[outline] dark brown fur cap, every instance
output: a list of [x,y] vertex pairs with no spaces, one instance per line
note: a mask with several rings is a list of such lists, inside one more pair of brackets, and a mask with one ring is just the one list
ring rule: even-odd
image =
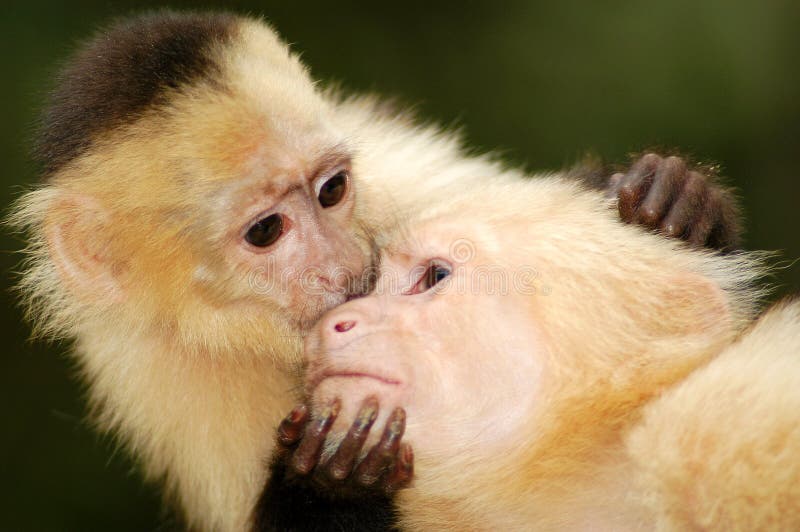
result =
[[83,45],[69,60],[58,76],[51,98],[42,115],[34,151],[34,155],[46,176],[55,172],[66,163],[84,152],[90,145],[93,138],[113,128],[133,122],[147,109],[158,104],[166,89],[174,89],[202,78],[213,78],[219,71],[207,53],[211,44],[229,41],[236,26],[237,16],[225,13],[205,13],[157,11],[142,14],[114,22]]

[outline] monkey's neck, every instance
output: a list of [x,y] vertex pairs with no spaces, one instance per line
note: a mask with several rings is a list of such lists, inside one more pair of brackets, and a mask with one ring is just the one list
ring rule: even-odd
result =
[[645,509],[638,498],[635,482],[636,474],[635,466],[621,445],[605,450],[597,463],[587,469],[586,474],[576,479],[569,495],[553,502],[553,507],[546,511],[555,514],[555,523],[558,530],[590,531],[647,530],[653,528],[652,516]]
[[583,461],[577,470],[562,477],[552,476],[547,479],[528,479],[535,487],[530,493],[527,503],[518,504],[517,521],[521,529],[572,531],[608,531],[652,529],[652,519],[638,501],[634,480],[636,476],[635,466],[619,442],[594,450],[588,460]]
[[[452,529],[454,524],[465,530],[527,530],[594,531],[652,530],[652,518],[638,501],[634,483],[635,469],[621,442],[601,448],[597,448],[577,464],[566,464],[568,472],[561,475],[554,471],[544,473],[545,466],[537,470],[504,465],[476,473],[464,467],[448,472],[439,470],[435,476],[427,475],[420,462],[415,486],[400,493],[403,529],[414,530]],[[487,459],[486,463],[496,463],[497,456]]]
[[573,532],[609,532],[653,529],[652,517],[644,508],[638,498],[636,487],[636,467],[626,451],[623,439],[615,439],[600,444],[585,456],[581,457],[575,468],[569,468],[563,477],[553,476],[543,482],[532,479],[536,488],[531,494],[530,505],[525,505],[527,511],[520,515],[520,529],[555,530]]
[[191,353],[178,351],[151,337],[130,335],[123,338],[87,334],[79,342],[76,353],[89,380],[93,410],[103,428],[119,435],[143,463],[147,476],[152,479],[166,478],[168,489],[174,493],[185,509],[191,525],[203,522],[211,529],[226,530],[244,529],[244,523],[231,520],[246,518],[265,480],[267,460],[274,440],[273,433],[281,417],[292,406],[294,382],[286,373],[278,370],[270,357],[241,356],[234,357],[207,356],[196,350]]

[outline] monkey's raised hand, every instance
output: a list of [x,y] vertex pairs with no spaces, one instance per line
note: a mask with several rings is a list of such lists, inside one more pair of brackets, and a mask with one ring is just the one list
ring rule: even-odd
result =
[[636,160],[627,172],[612,174],[609,184],[609,195],[617,197],[620,216],[623,221],[642,225],[659,231],[667,236],[681,238],[696,246],[705,246],[727,251],[734,249],[739,245],[741,233],[739,210],[735,199],[729,190],[714,182],[714,176],[705,174],[698,170],[690,168],[682,158],[673,156],[664,158],[654,153],[649,153]]
[[254,518],[254,531],[275,530],[288,531],[339,530],[368,531],[393,530],[395,518],[392,497],[394,492],[408,485],[413,475],[413,453],[409,445],[400,443],[405,429],[405,411],[401,408],[395,409],[389,418],[379,442],[372,447],[361,462],[356,463],[378,413],[378,401],[370,397],[364,403],[348,432],[333,455],[322,464],[320,460],[325,440],[338,414],[340,404],[338,400],[326,407],[317,419],[311,421],[308,406],[298,405],[281,423],[278,430],[277,447],[269,481],[257,505]]

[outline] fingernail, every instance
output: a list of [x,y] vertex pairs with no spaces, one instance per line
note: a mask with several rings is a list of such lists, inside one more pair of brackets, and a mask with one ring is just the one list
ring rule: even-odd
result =
[[378,400],[376,396],[372,395],[369,395],[364,401],[362,405],[363,406],[372,406],[377,408],[378,404]]
[[303,403],[299,405],[295,406],[293,410],[289,413],[286,419],[292,423],[296,423],[307,413],[307,407]]
[[367,487],[371,486],[378,480],[378,476],[369,474],[363,474],[359,476],[358,480],[360,484]]
[[356,422],[358,427],[362,429],[372,424],[375,420],[377,416],[378,412],[377,405],[373,404],[367,404],[360,410]]
[[305,475],[309,473],[311,469],[310,463],[308,461],[301,458],[296,455],[292,458],[293,469],[298,473],[302,475]]
[[330,475],[337,480],[343,480],[347,476],[348,472],[345,468],[341,467],[333,467],[330,471]]
[[414,449],[410,446],[412,445],[406,445],[405,449],[403,451],[403,459],[406,463],[413,462],[414,460]]
[[400,435],[404,429],[405,419],[405,410],[399,407],[393,411],[389,427],[390,436],[392,441],[396,440]]
[[356,422],[356,426],[360,432],[364,430],[373,424],[378,416],[377,410],[370,408],[361,411]]
[[403,430],[403,426],[401,421],[392,421],[389,426],[389,435],[388,442],[393,445],[401,436]]
[[320,414],[319,421],[319,426],[324,426],[330,422],[332,418],[338,414],[341,404],[338,398],[332,401],[324,408]]
[[403,452],[403,462],[405,470],[409,470],[413,468],[414,454],[413,450],[411,445],[406,445]]
[[393,411],[392,416],[393,422],[405,422],[406,417],[406,413],[404,409],[402,407],[398,407]]

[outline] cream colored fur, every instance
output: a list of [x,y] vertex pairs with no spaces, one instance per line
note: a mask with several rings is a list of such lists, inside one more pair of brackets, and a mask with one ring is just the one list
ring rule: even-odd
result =
[[[228,88],[200,84],[172,95],[169,107],[153,110],[135,122],[96,139],[89,150],[60,169],[49,181],[20,199],[10,222],[28,233],[30,243],[20,290],[37,335],[75,340],[75,354],[87,382],[94,420],[100,429],[114,434],[139,459],[147,478],[165,482],[169,496],[177,500],[192,528],[211,530],[245,530],[255,501],[263,485],[277,422],[299,398],[300,332],[268,302],[250,297],[241,272],[228,272],[224,258],[210,255],[224,226],[208,225],[202,211],[227,208],[217,200],[221,186],[236,179],[247,153],[270,148],[273,137],[258,136],[263,131],[281,131],[283,136],[275,140],[300,151],[318,135],[337,140],[354,153],[358,225],[367,233],[375,233],[428,201],[434,190],[447,181],[476,182],[500,172],[500,166],[482,157],[466,157],[457,136],[415,122],[370,96],[345,97],[319,91],[299,61],[263,22],[242,18],[234,43],[208,52],[222,67]],[[66,268],[53,258],[58,239],[80,243],[92,281],[76,286]],[[235,296],[252,309],[248,316],[226,302]],[[120,292],[120,280],[139,289]],[[98,268],[95,259],[112,267]]]
[[[599,193],[585,191],[555,176],[526,181],[501,175],[479,190],[451,190],[440,195],[440,202],[388,239],[388,254],[408,252],[414,242],[465,239],[475,245],[477,264],[499,264],[509,273],[529,265],[537,269],[537,293],[524,302],[509,297],[508,304],[527,307],[531,326],[542,332],[549,348],[542,382],[530,383],[537,407],[506,442],[486,444],[481,433],[453,445],[450,456],[438,451],[452,423],[474,423],[481,404],[499,393],[479,379],[461,384],[475,391],[475,404],[465,405],[461,415],[449,412],[435,419],[409,419],[407,433],[417,456],[415,485],[399,494],[404,530],[791,530],[800,525],[800,304],[786,304],[770,311],[748,330],[763,293],[754,281],[765,272],[761,254],[722,255],[694,250],[618,222]],[[453,318],[438,302],[436,331],[414,330],[413,335],[460,339],[453,352],[478,368],[510,360],[499,339],[495,350],[470,357],[472,345],[483,345],[459,320],[473,307],[490,308],[491,299],[484,293],[452,307]],[[478,313],[475,320],[503,319]],[[422,356],[454,356],[446,351]],[[435,298],[452,297],[446,290]]]
[[741,338],[713,360],[645,409],[643,420],[627,439],[628,451],[635,460],[640,481],[638,489],[647,508],[655,514],[660,530],[717,530],[721,531],[800,530],[800,301],[778,305],[771,309]]
[[[216,200],[221,186],[237,179],[248,153],[278,141],[302,151],[310,135],[336,140],[354,151],[353,174],[357,187],[357,218],[364,233],[378,233],[422,211],[451,217],[449,209],[512,231],[531,222],[528,238],[507,260],[523,261],[531,248],[544,255],[559,253],[565,243],[583,243],[573,261],[575,276],[549,272],[567,283],[552,287],[577,290],[598,272],[608,276],[584,310],[582,298],[550,298],[555,304],[546,315],[566,338],[565,348],[587,345],[579,331],[592,330],[592,317],[611,312],[624,325],[598,333],[591,361],[602,367],[610,345],[637,345],[636,350],[652,354],[659,368],[658,385],[679,378],[709,357],[710,345],[727,342],[751,313],[754,293],[743,290],[756,268],[746,257],[723,259],[616,224],[601,197],[553,180],[530,192],[515,173],[484,157],[466,157],[457,137],[416,123],[371,97],[346,97],[317,90],[301,64],[265,24],[242,18],[238,36],[229,47],[210,51],[222,66],[230,91],[202,84],[171,96],[171,105],[96,140],[88,151],[59,170],[49,182],[21,198],[11,222],[28,231],[31,242],[21,290],[38,335],[75,340],[75,354],[88,384],[93,417],[100,429],[114,434],[139,459],[148,478],[165,481],[169,495],[177,499],[193,529],[243,530],[264,481],[276,424],[297,398],[301,360],[299,331],[272,305],[249,294],[241,272],[226,270],[225,260],[214,247],[227,227],[210,224],[201,211],[227,208]],[[561,524],[536,514],[540,505],[526,506],[530,492],[516,455],[483,457],[468,450],[446,460],[419,460],[417,486],[403,495],[406,524],[413,529],[465,529],[467,524],[526,529],[537,515],[541,524]],[[690,271],[714,279],[725,295],[696,302],[675,283],[696,332],[712,328],[714,335],[691,334],[684,342],[664,333],[687,324],[670,318],[675,303],[665,298],[664,284],[683,279],[676,271]],[[63,234],[85,247],[85,270],[94,274],[92,284],[74,284],[68,269],[57,263],[54,242]],[[625,267],[624,278],[660,272],[654,294],[649,281],[618,286],[616,279],[593,258],[601,254]],[[619,406],[643,400],[627,387],[642,375],[635,371],[615,376],[621,390],[611,418],[618,419]],[[573,367],[578,398],[594,389],[590,365]],[[644,339],[626,326],[651,307],[658,310]],[[553,481],[556,489],[532,500],[554,503],[560,493],[556,473],[564,469],[531,468]],[[721,306],[732,310],[720,325],[707,312]],[[595,433],[578,431],[577,446],[590,442]],[[583,328],[569,329],[574,311],[582,315]],[[284,131],[279,140],[257,136],[262,131]],[[562,462],[571,474],[587,460]],[[596,412],[578,412],[588,424]],[[506,180],[494,187],[484,186],[488,179]],[[589,230],[597,216],[604,229]],[[645,396],[657,392],[648,380]],[[111,263],[110,273],[94,263]],[[133,291],[120,290],[118,284],[140,288]],[[465,187],[473,190],[473,196],[460,194]]]

